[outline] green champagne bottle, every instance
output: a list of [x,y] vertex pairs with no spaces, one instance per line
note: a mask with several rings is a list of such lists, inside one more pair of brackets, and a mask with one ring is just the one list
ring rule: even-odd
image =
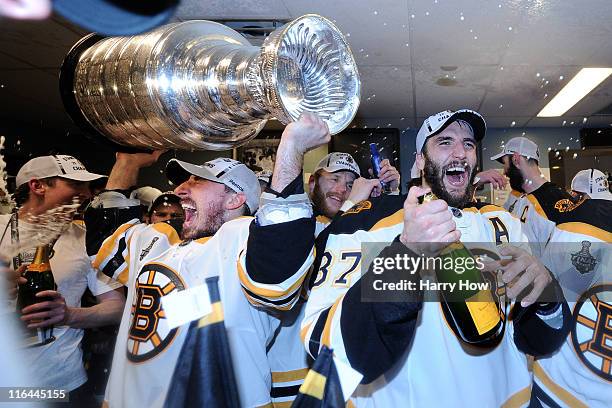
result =
[[[32,263],[28,266],[26,271],[23,276],[28,281],[19,286],[17,306],[19,311],[26,307],[50,299],[36,297],[36,294],[45,290],[56,290],[56,286],[51,269],[49,259],[49,245],[37,246]],[[25,346],[29,347],[47,344],[55,340],[53,333],[53,326],[36,329],[27,329],[26,334]]]
[[[479,345],[489,344],[496,341],[503,332],[504,323],[499,303],[492,294],[492,290],[496,290],[495,284],[488,285],[477,265],[476,261],[466,262],[469,258],[474,259],[472,252],[458,241],[443,249],[439,255],[441,262],[436,265],[436,276],[439,283],[455,283],[454,291],[441,290],[442,308],[454,331],[463,341],[470,344]],[[423,198],[423,203],[438,199],[434,194],[428,193]],[[457,270],[456,265],[464,265],[461,271]],[[456,261],[461,258],[461,262]]]

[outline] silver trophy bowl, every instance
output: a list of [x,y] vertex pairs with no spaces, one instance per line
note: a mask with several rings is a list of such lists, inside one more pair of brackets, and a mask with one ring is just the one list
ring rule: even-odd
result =
[[360,81],[356,64],[348,44],[338,28],[326,18],[312,14],[297,18],[270,34],[261,48],[253,46],[236,31],[215,22],[195,20],[167,25],[145,34],[129,37],[102,38],[93,34],[84,38],[71,49],[61,68],[60,86],[65,106],[73,120],[91,133],[103,135],[122,147],[141,149],[225,150],[244,144],[257,135],[269,119],[274,118],[285,124],[297,120],[303,111],[314,112],[326,121],[332,134],[341,132],[354,118],[360,102]]

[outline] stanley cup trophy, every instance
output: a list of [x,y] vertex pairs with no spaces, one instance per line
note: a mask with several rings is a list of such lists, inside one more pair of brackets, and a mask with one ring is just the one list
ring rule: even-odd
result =
[[199,150],[225,150],[244,144],[259,133],[269,118],[275,118],[285,124],[295,120],[305,111],[314,112],[326,121],[332,134],[341,132],[353,119],[360,101],[360,81],[355,61],[346,40],[333,23],[318,15],[304,15],[272,32],[261,47],[252,46],[242,35],[223,25],[209,21],[192,21],[170,24],[139,36],[102,38],[93,34],[84,38],[73,47],[65,59],[61,69],[60,86],[66,109],[77,124],[94,134],[100,134],[127,149],[146,150],[166,149]]

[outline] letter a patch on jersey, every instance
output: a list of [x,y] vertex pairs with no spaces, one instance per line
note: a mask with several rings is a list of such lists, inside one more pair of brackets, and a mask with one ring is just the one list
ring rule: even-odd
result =
[[166,266],[159,264],[146,264],[142,269],[137,277],[135,286],[136,294],[132,305],[131,322],[128,336],[127,349],[127,358],[134,362],[143,362],[158,355],[171,343],[177,332],[178,328],[170,329],[167,324],[160,298],[175,291],[184,291],[185,286],[177,274]]

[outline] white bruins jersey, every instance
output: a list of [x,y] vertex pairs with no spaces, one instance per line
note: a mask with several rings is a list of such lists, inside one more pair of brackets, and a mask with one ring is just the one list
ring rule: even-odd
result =
[[[394,368],[368,384],[360,384],[350,398],[357,407],[483,407],[522,406],[529,402],[531,378],[525,355],[519,351],[513,340],[513,324],[508,320],[505,334],[498,345],[491,349],[477,351],[459,340],[447,322],[439,302],[434,300],[423,302],[412,344],[406,353],[400,357]],[[315,355],[323,344],[330,347],[337,358],[350,365],[346,344],[349,338],[360,340],[367,336],[362,332],[343,333],[342,328],[343,300],[350,287],[360,280],[362,253],[362,243],[390,243],[403,231],[403,197],[386,197],[382,200],[396,200],[392,205],[380,200],[365,201],[352,208],[328,227],[329,234],[307,305],[301,333],[306,349]],[[474,207],[453,211],[454,220],[462,234],[461,241],[489,243],[489,249],[495,250],[495,244],[511,242],[524,247],[526,239],[521,230],[520,222],[501,207],[487,205],[480,208]]]
[[610,407],[612,403],[612,214],[612,202],[604,200],[587,200],[564,214],[564,218],[555,229],[543,257],[543,262],[558,278],[574,317],[571,332],[560,350],[548,358],[535,361],[533,395],[542,406],[557,407]]
[[523,224],[523,230],[529,241],[533,255],[540,258],[557,222],[559,212],[557,203],[561,200],[572,200],[570,195],[551,182],[546,182],[536,190],[529,194],[524,194],[517,198],[513,203],[509,204],[508,211],[518,218]]
[[305,305],[301,299],[290,312],[284,312],[280,317],[281,323],[268,354],[268,361],[270,366],[272,382],[271,396],[272,400],[272,405],[276,408],[290,407],[307,375],[310,365],[309,358],[300,340],[300,326],[305,312]]
[[[272,378],[272,387],[271,394],[273,407],[282,408],[289,407],[297,395],[309,369],[311,361],[303,346],[300,337],[300,329],[305,309],[305,301],[300,299],[291,311],[280,315],[281,324],[275,337],[273,344],[268,352],[268,357]],[[319,235],[332,221],[327,217],[319,214],[316,218],[315,237]],[[303,298],[307,298],[308,294],[307,285],[305,285],[302,294]]]
[[162,407],[189,324],[173,329],[168,327],[160,301],[161,296],[204,284],[207,277],[218,275],[220,292],[237,384],[242,405],[249,407],[262,406],[270,403],[271,374],[267,361],[266,350],[278,325],[278,320],[266,312],[251,305],[245,296],[237,271],[238,254],[246,247],[252,217],[243,217],[225,223],[214,236],[181,243],[173,228],[163,222],[149,226],[135,223],[125,224],[103,243],[93,266],[128,286],[128,294],[115,349],[111,372],[105,396],[105,404],[110,407]]

